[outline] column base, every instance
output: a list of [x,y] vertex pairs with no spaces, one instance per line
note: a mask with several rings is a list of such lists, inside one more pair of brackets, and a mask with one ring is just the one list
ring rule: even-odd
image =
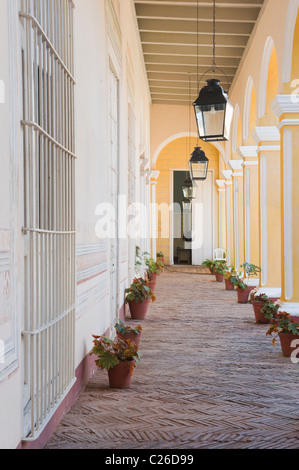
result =
[[281,297],[281,288],[276,288],[262,287],[258,287],[258,293],[267,295],[270,298],[276,298],[280,299]]
[[257,287],[259,284],[259,279],[253,279],[255,278],[247,279],[249,278],[244,278],[244,281],[246,281],[246,284],[250,287]]
[[280,308],[279,311],[281,312],[285,312],[291,315],[291,317],[296,317],[294,321],[299,322],[299,303],[291,303],[285,302],[283,303],[282,303]]

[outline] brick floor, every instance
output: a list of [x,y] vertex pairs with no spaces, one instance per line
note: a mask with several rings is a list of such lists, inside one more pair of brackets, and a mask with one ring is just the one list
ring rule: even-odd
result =
[[226,292],[223,284],[216,283],[213,276],[205,275],[167,272],[160,277],[157,287],[157,302],[151,306],[147,318],[143,323],[143,334],[140,347],[142,363],[134,372],[132,389],[124,391],[109,389],[106,371],[98,371],[69,413],[65,417],[47,446],[50,449],[152,449],[273,449],[299,449],[299,411],[298,402],[299,368],[281,354],[280,345],[273,347],[270,339],[265,336],[267,325],[255,325],[252,306],[237,304],[235,292]]

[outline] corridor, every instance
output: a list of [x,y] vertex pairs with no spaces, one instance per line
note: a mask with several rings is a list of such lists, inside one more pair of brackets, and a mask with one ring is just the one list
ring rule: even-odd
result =
[[98,371],[69,413],[65,417],[47,445],[48,449],[233,449],[299,449],[298,366],[282,356],[279,343],[274,349],[270,339],[265,336],[267,325],[255,325],[252,305],[238,305],[236,293],[224,291],[224,284],[216,283],[213,276],[208,275],[166,271],[159,279],[156,292],[158,301],[152,305],[144,322],[140,348],[142,359],[140,366],[134,371],[132,388],[126,391],[109,389],[106,371]]

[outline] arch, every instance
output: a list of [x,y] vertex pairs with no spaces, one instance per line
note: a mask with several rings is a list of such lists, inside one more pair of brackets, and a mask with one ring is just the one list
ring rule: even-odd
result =
[[246,140],[249,138],[256,124],[256,102],[255,95],[254,84],[253,80],[251,76],[249,76],[247,83],[245,95],[244,107],[243,120],[243,139]]
[[262,61],[260,77],[259,90],[258,118],[262,118],[266,111],[267,91],[267,87],[269,70],[270,62],[272,54],[274,47],[274,43],[273,39],[270,35],[266,40],[264,50]]
[[[299,76],[299,14],[297,14],[297,15],[294,32],[293,48],[292,55],[292,62],[291,79],[291,83],[290,85],[292,89],[292,93],[294,93],[298,94],[298,86],[299,82],[298,80]],[[295,88],[297,89],[295,92],[294,89]]]
[[[180,138],[187,137],[193,137],[198,138],[198,134],[194,132],[190,133],[191,132],[184,132],[173,135],[166,139],[158,146],[153,155],[152,165],[155,166],[160,153],[169,143]],[[225,162],[226,162],[226,154],[224,146],[219,142],[215,142],[211,143],[219,152]]]
[[294,40],[295,30],[298,13],[299,5],[299,0],[289,0],[289,4],[288,9],[285,30],[284,42],[283,61],[283,82],[285,83],[291,81],[292,71],[293,58]]
[[233,122],[232,133],[232,153],[235,153],[237,150],[238,132],[238,128],[240,116],[240,108],[238,104],[235,107]]

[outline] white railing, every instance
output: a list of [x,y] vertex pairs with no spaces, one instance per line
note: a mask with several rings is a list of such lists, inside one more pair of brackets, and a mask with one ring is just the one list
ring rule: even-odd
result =
[[24,40],[22,56],[23,78],[23,116],[22,125],[24,141],[24,226],[23,230],[25,250],[24,273],[25,281],[23,334],[24,362],[24,440],[36,439],[51,417],[75,381],[74,345],[76,262],[75,216],[75,145],[73,55],[73,4],[71,0],[20,0],[20,19]]

